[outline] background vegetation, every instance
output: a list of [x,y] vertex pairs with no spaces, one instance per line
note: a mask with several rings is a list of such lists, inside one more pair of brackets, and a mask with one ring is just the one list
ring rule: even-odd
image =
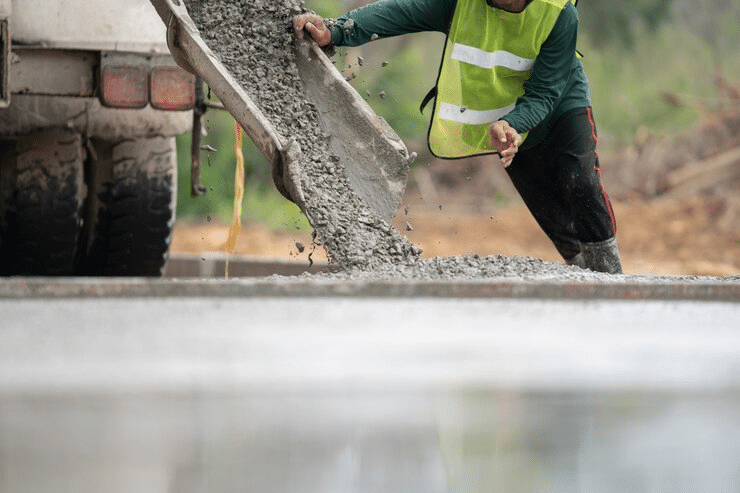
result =
[[[579,45],[590,80],[595,114],[600,134],[601,152],[608,152],[645,134],[658,138],[669,138],[689,128],[707,111],[723,103],[716,81],[720,75],[737,82],[740,72],[740,0],[580,0],[581,29]],[[409,149],[420,153],[415,166],[424,165],[429,158],[425,144],[428,116],[419,114],[418,105],[435,82],[444,36],[438,33],[424,33],[379,41],[358,48],[342,49],[334,59],[337,66],[378,113],[384,117],[405,141]],[[233,120],[227,112],[209,111],[205,117],[208,134],[203,141],[217,150],[203,155],[202,181],[209,192],[203,197],[191,198],[189,185],[190,135],[184,135],[177,140],[180,162],[178,217],[209,215],[225,219],[230,218],[233,205],[234,177]],[[244,216],[277,227],[307,227],[297,208],[277,194],[272,183],[269,165],[248,139],[244,139],[246,170]],[[306,0],[307,6],[325,17],[334,17],[369,2],[361,0]],[[362,57],[364,63],[360,67],[357,57]]]

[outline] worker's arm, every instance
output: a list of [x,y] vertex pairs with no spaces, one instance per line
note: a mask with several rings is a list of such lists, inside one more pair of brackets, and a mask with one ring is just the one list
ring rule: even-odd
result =
[[415,32],[428,31],[447,32],[454,12],[456,0],[380,0],[349,12],[335,20],[328,20],[317,26],[319,17],[314,14],[305,14],[294,18],[294,27],[300,37],[304,28],[320,46],[329,45],[328,41],[337,46],[357,46],[377,39]]
[[550,115],[570,80],[575,63],[579,63],[575,58],[578,24],[579,20],[577,11],[572,4],[568,2],[536,58],[531,76],[524,85],[525,94],[517,100],[515,108],[509,113],[503,117],[517,132],[522,133],[528,132],[542,122]]
[[456,0],[381,0],[354,10],[337,19],[332,32],[332,42],[338,46],[356,46],[366,43],[371,40],[415,32],[430,31],[447,32],[455,9]]

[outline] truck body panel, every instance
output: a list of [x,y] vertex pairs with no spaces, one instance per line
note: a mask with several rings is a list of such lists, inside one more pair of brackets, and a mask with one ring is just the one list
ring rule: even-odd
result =
[[142,109],[112,109],[103,107],[97,98],[84,98],[64,96],[34,95],[21,95],[13,95],[13,104],[8,108],[0,112],[0,134],[10,136],[26,133],[36,128],[62,125],[71,127],[83,134],[113,140],[129,139],[150,136],[175,136],[191,130],[192,118],[190,112],[170,112],[157,110],[148,106]]
[[14,0],[12,8],[13,40],[20,45],[67,49],[123,51],[133,52],[169,54],[166,44],[166,29],[155,13],[151,3],[147,0]]
[[8,101],[0,107],[0,136],[12,137],[44,126],[69,125],[88,136],[111,139],[178,135],[189,130],[192,124],[192,111],[160,111],[147,106],[137,110],[104,107],[99,100],[101,59],[110,53],[137,59],[148,70],[155,65],[175,65],[167,47],[166,30],[149,0],[129,0],[117,2],[101,0],[0,0],[0,22],[4,19],[9,25],[11,48],[3,59],[8,88],[2,93]]

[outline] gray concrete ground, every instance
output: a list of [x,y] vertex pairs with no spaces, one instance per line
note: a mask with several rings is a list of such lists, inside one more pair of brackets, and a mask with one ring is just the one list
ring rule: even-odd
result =
[[309,279],[262,278],[225,280],[181,279],[8,279],[0,281],[0,491],[52,492],[343,492],[543,491],[574,492],[727,491],[740,489],[740,473],[736,466],[740,440],[740,307],[733,282],[616,284],[610,289],[586,284],[513,282],[421,283],[388,282],[356,283]]

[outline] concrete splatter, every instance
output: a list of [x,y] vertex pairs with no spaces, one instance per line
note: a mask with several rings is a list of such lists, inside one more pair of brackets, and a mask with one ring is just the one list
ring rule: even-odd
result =
[[188,0],[186,6],[203,39],[282,136],[296,139],[302,150],[300,166],[302,188],[306,197],[305,212],[315,232],[316,239],[326,250],[331,262],[342,268],[365,270],[388,264],[412,265],[418,261],[421,252],[387,222],[379,218],[353,193],[340,160],[330,152],[328,143],[330,138],[322,128],[315,104],[306,98],[296,66],[291,17],[306,10],[301,2],[294,0],[210,0],[206,2]]

